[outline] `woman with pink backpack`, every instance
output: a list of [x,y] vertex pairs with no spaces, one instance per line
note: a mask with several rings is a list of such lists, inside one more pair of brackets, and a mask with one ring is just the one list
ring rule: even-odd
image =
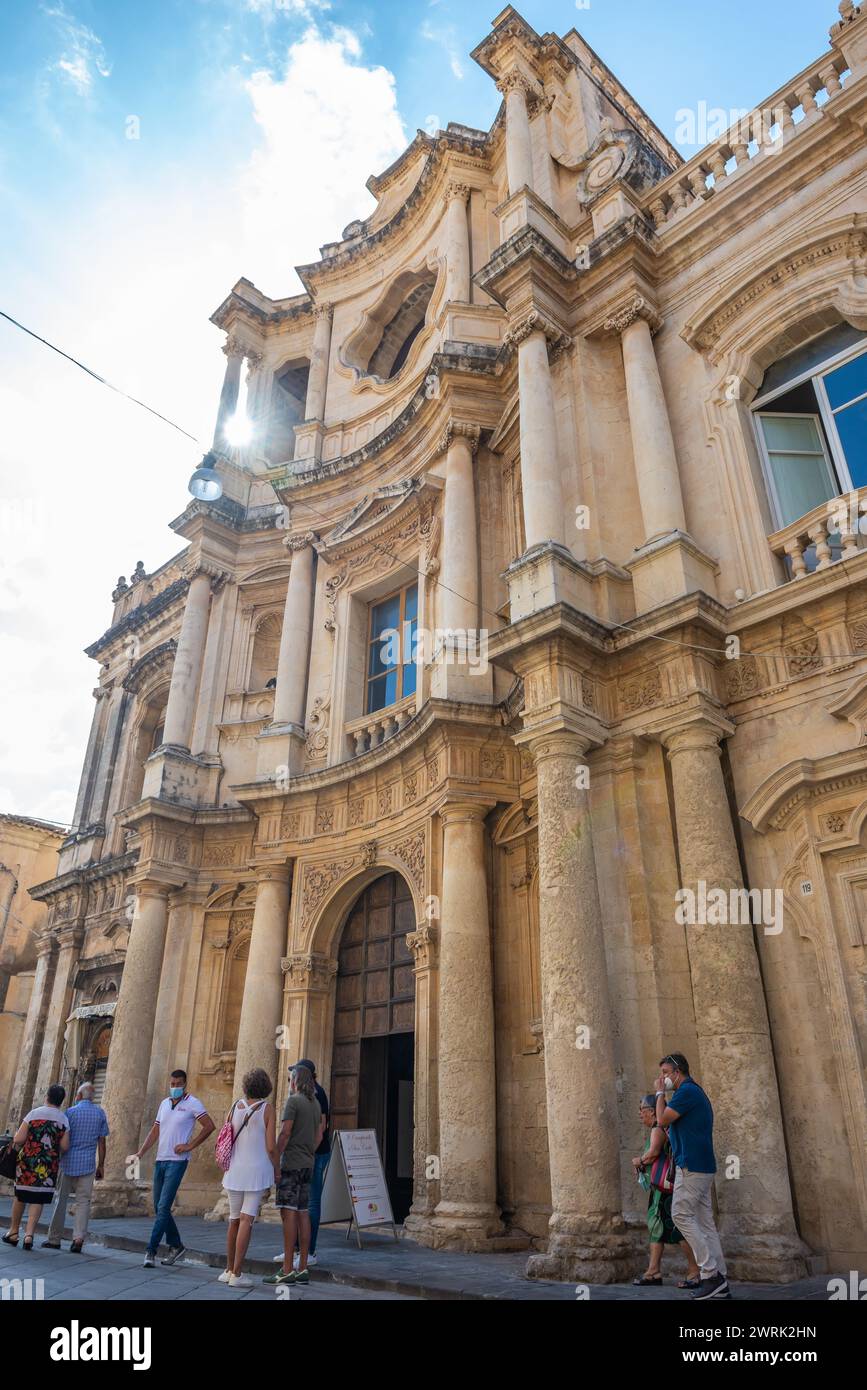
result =
[[279,1162],[276,1150],[275,1111],[267,1099],[273,1088],[271,1079],[263,1069],[253,1069],[243,1077],[242,1088],[245,1096],[234,1103],[217,1140],[216,1157],[218,1165],[224,1169],[223,1184],[229,1203],[226,1269],[218,1280],[232,1287],[251,1287],[254,1281],[242,1271],[252,1230],[262,1199],[280,1176]]

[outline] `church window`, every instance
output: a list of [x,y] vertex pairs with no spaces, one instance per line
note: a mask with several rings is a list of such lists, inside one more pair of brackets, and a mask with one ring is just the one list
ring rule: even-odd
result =
[[370,606],[365,710],[369,713],[389,707],[416,692],[415,640],[418,612],[418,586],[414,583]]

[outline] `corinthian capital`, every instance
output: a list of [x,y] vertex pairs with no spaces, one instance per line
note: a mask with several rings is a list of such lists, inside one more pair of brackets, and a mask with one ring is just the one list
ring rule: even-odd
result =
[[324,301],[315,303],[313,307],[313,315],[315,319],[326,319],[330,322],[333,317],[334,307],[332,303]]
[[229,336],[222,348],[223,353],[228,357],[237,357],[242,358],[247,355],[248,350],[245,344],[235,337]]
[[636,321],[643,319],[649,324],[652,333],[657,333],[663,324],[663,320],[650,302],[640,295],[635,295],[604,321],[604,328],[605,332],[621,334]]
[[452,420],[448,424],[440,437],[439,444],[439,452],[443,453],[447,451],[455,438],[465,438],[469,443],[472,453],[475,454],[478,448],[481,430],[479,425],[457,420]]
[[532,310],[524,318],[513,323],[505,335],[503,344],[508,348],[516,348],[532,334],[536,332],[543,332],[554,354],[567,350],[572,341],[570,335],[556,322],[536,310]]
[[285,538],[283,543],[287,550],[293,553],[301,551],[312,545],[316,538],[315,533],[311,531],[303,532]]
[[444,196],[447,203],[453,200],[458,200],[465,205],[470,195],[470,186],[455,180],[451,180],[446,186]]

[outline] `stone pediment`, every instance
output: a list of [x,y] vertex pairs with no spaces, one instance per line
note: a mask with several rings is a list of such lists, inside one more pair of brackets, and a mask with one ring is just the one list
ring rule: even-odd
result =
[[342,521],[323,538],[318,550],[327,559],[335,559],[347,552],[364,545],[374,538],[388,534],[423,504],[430,506],[439,489],[434,486],[434,480],[419,476],[384,485],[364,497]]

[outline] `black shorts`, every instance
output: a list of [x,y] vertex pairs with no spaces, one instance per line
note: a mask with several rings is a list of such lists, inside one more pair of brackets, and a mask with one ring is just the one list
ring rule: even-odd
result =
[[281,1178],[276,1190],[276,1207],[303,1212],[308,1211],[310,1188],[313,1170],[309,1168],[300,1169],[281,1172]]
[[26,1204],[41,1205],[47,1205],[54,1201],[55,1191],[35,1191],[31,1188],[25,1187],[21,1187],[16,1185],[14,1189],[14,1193],[17,1200]]

